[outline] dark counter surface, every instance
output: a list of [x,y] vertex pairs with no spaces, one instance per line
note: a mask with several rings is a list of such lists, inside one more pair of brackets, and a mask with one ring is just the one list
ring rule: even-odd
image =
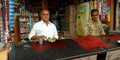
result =
[[114,46],[103,48],[107,51],[111,51],[120,49],[120,43],[117,42],[117,40],[111,40],[107,39],[106,42],[112,44]]
[[[106,47],[102,49],[105,49],[107,51],[111,51],[120,49],[120,43],[117,42],[117,40],[113,40],[105,37],[106,36],[100,36],[101,39],[106,42],[112,44],[112,46],[110,47]],[[119,33],[113,33],[116,34],[120,35]]]
[[106,50],[102,48],[98,49],[91,50],[87,50],[83,49],[83,48],[73,41],[69,39],[63,39],[65,40],[61,40],[61,41],[65,42],[67,46],[62,48],[49,49],[45,50],[40,50],[38,51],[34,50],[33,46],[32,46],[31,42],[26,43],[22,44],[11,44],[11,50],[9,54],[9,60],[63,60],[76,58],[81,57],[88,56],[92,55],[106,52]]

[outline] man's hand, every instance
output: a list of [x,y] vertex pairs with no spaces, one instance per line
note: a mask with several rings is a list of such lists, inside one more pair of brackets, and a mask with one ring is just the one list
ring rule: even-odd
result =
[[34,36],[31,38],[32,40],[41,39],[46,39],[47,37],[43,35],[39,36]]
[[47,37],[43,35],[39,36],[40,39],[46,39]]

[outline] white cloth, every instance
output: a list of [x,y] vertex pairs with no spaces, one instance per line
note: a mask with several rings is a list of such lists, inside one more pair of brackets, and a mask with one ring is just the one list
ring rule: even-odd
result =
[[28,38],[31,40],[32,36],[39,36],[43,35],[47,37],[48,39],[48,37],[52,38],[56,37],[54,38],[58,39],[58,35],[56,27],[53,23],[49,22],[49,24],[47,26],[42,20],[38,22],[33,25],[33,28],[32,28]]

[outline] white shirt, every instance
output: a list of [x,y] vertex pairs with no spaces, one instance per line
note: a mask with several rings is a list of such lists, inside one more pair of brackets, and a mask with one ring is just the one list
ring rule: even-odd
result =
[[48,37],[53,38],[54,38],[54,37],[58,39],[58,35],[56,27],[53,23],[49,22],[49,24],[47,26],[42,20],[34,24],[33,28],[32,28],[28,38],[31,39],[33,35],[34,36],[39,36],[43,35],[47,37],[48,39]]

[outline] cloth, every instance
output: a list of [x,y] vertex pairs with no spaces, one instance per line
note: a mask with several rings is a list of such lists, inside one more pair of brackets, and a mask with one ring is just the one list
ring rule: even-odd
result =
[[96,48],[108,47],[112,45],[110,44],[105,42],[100,39],[99,37],[95,36],[85,36],[83,37],[77,38],[73,38],[71,39],[77,43],[77,44],[81,46],[87,50],[98,49]]
[[39,36],[43,35],[46,36],[48,39],[48,37],[53,38],[54,38],[54,37],[58,39],[58,35],[56,27],[53,23],[49,22],[48,27],[42,20],[40,21],[35,24],[34,24],[33,28],[32,28],[28,38],[31,39],[33,35],[34,37],[34,35]]
[[52,43],[48,42],[44,42],[44,44],[34,43],[32,43],[33,46],[36,51],[43,50],[52,49],[59,48],[63,48],[67,46],[63,41],[59,40],[55,41],[57,42]]
[[86,23],[85,29],[85,33],[86,37],[88,35],[98,36],[101,35],[105,35],[105,34],[102,24],[100,20],[99,19],[96,23],[91,20],[88,20]]
[[118,34],[108,34],[110,35],[105,35],[106,38],[110,40],[120,40],[120,35]]

